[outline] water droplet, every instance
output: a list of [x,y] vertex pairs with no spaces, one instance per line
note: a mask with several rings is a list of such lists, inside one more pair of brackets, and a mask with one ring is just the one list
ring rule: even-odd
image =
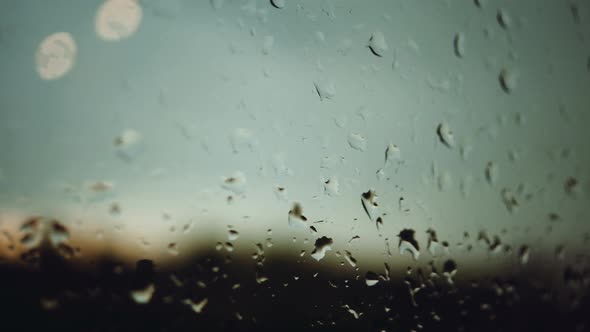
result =
[[385,162],[386,164],[391,162],[394,160],[399,160],[401,157],[401,152],[399,148],[394,144],[391,143],[386,149],[385,154]]
[[442,255],[445,254],[449,255],[448,248],[448,243],[445,242],[447,241],[439,242],[435,229],[429,228],[426,232],[428,235],[427,249],[433,257],[437,257]]
[[501,190],[501,194],[502,200],[507,209],[510,213],[515,212],[519,206],[519,204],[514,194],[510,189],[504,188]]
[[366,138],[360,134],[358,133],[350,133],[348,136],[348,142],[350,146],[354,149],[362,152],[366,150],[367,144]]
[[356,235],[352,237],[348,242],[350,244],[359,240],[360,238],[360,236]]
[[175,242],[168,244],[168,250],[169,254],[173,256],[177,256],[179,253],[178,247],[177,243],[173,243]]
[[497,21],[500,26],[504,29],[508,29],[511,27],[512,23],[512,19],[508,13],[505,9],[499,9],[496,16]]
[[386,174],[383,169],[379,169],[376,173],[376,176],[379,181],[380,181],[386,178]]
[[438,180],[438,189],[442,192],[448,192],[451,188],[453,184],[452,178],[451,174],[447,171],[445,171],[439,175]]
[[186,299],[182,302],[185,304],[189,306],[195,313],[200,314],[208,303],[208,298],[205,298],[200,301],[195,303],[189,299]]
[[236,171],[233,176],[227,177],[223,177],[221,187],[232,192],[237,195],[242,193],[245,191],[246,179],[245,175],[240,171]]
[[229,229],[228,232],[228,240],[230,241],[234,241],[238,239],[239,237],[239,233],[238,231],[233,229]]
[[145,288],[141,289],[133,290],[130,293],[131,298],[138,304],[146,304],[150,302],[153,295],[155,291],[155,286],[152,284],[148,284]]
[[439,138],[440,142],[447,146],[448,148],[452,148],[455,146],[455,142],[454,135],[448,124],[445,122],[441,122],[437,127],[437,134]]
[[322,81],[317,81],[313,83],[316,91],[319,97],[320,97],[320,101],[322,101],[326,99],[332,99],[334,98],[336,93],[336,89],[333,81],[324,80]]
[[286,4],[286,0],[271,0],[271,4],[276,8],[278,9],[282,9],[284,8]]
[[348,311],[355,319],[359,319],[363,314],[364,313],[360,313],[355,310],[354,310],[347,305],[345,305],[342,307]]
[[565,247],[562,245],[558,245],[555,250],[555,254],[557,259],[560,260],[564,260],[565,258]]
[[345,250],[345,254],[346,253],[344,257],[347,262],[354,268],[358,267],[357,266],[357,262],[356,260],[352,255],[352,253],[347,250]]
[[291,227],[301,227],[306,228],[308,227],[307,223],[307,219],[302,213],[302,206],[298,203],[294,203],[294,204],[291,210],[289,211],[288,216],[288,225]]
[[225,249],[228,252],[232,252],[234,251],[234,247],[232,243],[228,242],[227,242],[223,245]]
[[374,55],[381,57],[387,52],[388,48],[385,38],[382,32],[380,31],[375,31],[370,37],[368,46]]
[[519,249],[518,254],[519,260],[521,264],[522,265],[526,265],[528,262],[530,258],[530,248],[526,245],[522,245]]
[[336,196],[340,195],[339,188],[339,182],[337,177],[334,176],[324,182],[324,193],[329,196]]
[[270,35],[268,35],[264,37],[262,51],[263,54],[268,55],[271,53],[274,45],[274,37]]
[[374,190],[369,190],[366,192],[362,193],[361,198],[361,202],[364,210],[371,221],[375,221],[377,219],[379,212],[379,207],[377,202],[378,196]]
[[457,272],[457,265],[455,261],[451,259],[447,259],[443,264],[443,273],[446,277],[449,284],[454,284],[454,283],[452,279],[455,275]]
[[576,178],[572,177],[568,177],[564,183],[564,189],[566,193],[567,194],[575,197],[580,191],[580,187],[579,182]]
[[325,35],[324,33],[320,31],[316,31],[315,36],[318,42],[322,43],[325,42]]
[[371,271],[368,271],[365,275],[365,281],[366,285],[370,287],[376,285],[379,281],[379,276],[375,273]]
[[288,197],[286,188],[281,186],[275,186],[274,191],[275,196],[278,200],[283,201],[288,201]]
[[455,55],[460,58],[464,57],[465,53],[465,37],[463,33],[460,32],[456,34],[453,42]]
[[114,141],[114,145],[116,149],[117,156],[122,159],[126,161],[132,161],[141,152],[142,148],[141,144],[142,140],[142,137],[140,133],[133,129],[125,129],[120,135],[116,137]]
[[333,244],[333,240],[332,239],[325,236],[321,236],[323,237],[317,239],[315,242],[315,247],[311,254],[311,257],[318,261],[324,258],[327,251],[330,251]]
[[258,144],[257,140],[255,139],[255,135],[253,131],[249,129],[245,128],[236,128],[230,137],[230,141],[234,153],[238,153],[243,151],[247,149],[251,151],[255,151],[254,150]]
[[475,5],[479,8],[481,8],[486,5],[487,1],[488,0],[474,0]]
[[400,239],[398,244],[400,255],[402,255],[407,252],[409,252],[415,260],[418,260],[420,255],[419,250],[419,245],[415,238],[415,231],[411,229],[404,229],[397,235]]
[[488,183],[493,186],[496,184],[499,176],[499,170],[497,164],[491,161],[487,163],[485,171],[485,176]]
[[58,32],[46,37],[40,44],[36,52],[36,68],[40,77],[45,80],[53,80],[61,78],[69,72],[74,66],[77,54],[77,46],[71,34],[66,32]]
[[506,69],[502,69],[499,75],[499,80],[501,87],[504,92],[508,94],[512,93],[515,88],[517,87],[519,76],[518,72],[514,70],[510,70],[505,68]]

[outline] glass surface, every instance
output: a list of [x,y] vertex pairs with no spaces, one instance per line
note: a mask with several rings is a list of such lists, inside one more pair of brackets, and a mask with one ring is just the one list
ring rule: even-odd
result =
[[[298,0],[165,0],[48,1],[2,0],[0,8],[0,284],[7,292],[0,307],[8,316],[7,325],[99,331],[146,328],[160,330],[358,329],[362,331],[484,330],[497,331],[554,329],[580,332],[589,329],[590,241],[589,204],[590,190],[590,2],[546,0]],[[18,319],[26,313],[35,323]]]

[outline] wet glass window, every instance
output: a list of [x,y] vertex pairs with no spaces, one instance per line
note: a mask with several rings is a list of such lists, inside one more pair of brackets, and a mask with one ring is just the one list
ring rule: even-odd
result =
[[590,2],[583,0],[165,0],[28,1],[2,0],[0,8],[0,322],[5,330],[120,331],[346,330],[369,331],[590,331],[590,133]]

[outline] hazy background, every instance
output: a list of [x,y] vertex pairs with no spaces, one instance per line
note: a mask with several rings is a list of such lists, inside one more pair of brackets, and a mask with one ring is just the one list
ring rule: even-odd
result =
[[[362,269],[379,268],[387,261],[402,271],[412,258],[399,255],[396,236],[402,228],[415,228],[424,263],[432,258],[426,250],[426,229],[433,227],[463,268],[478,271],[501,264],[518,268],[517,249],[523,244],[531,247],[531,264],[553,257],[556,245],[565,245],[570,258],[584,248],[584,234],[590,231],[587,206],[590,195],[589,111],[590,99],[590,6],[587,1],[537,1],[441,1],[287,1],[281,10],[266,1],[109,1],[134,4],[141,14],[115,15],[105,27],[96,20],[102,1],[1,1],[0,10],[0,228],[19,238],[16,228],[26,215],[41,215],[63,219],[83,257],[110,251],[126,259],[155,258],[160,264],[182,260],[183,254],[227,242],[228,224],[240,232],[233,256],[249,255],[270,237],[274,245],[265,252],[327,267],[345,260],[333,253],[350,251]],[[69,32],[77,47],[72,69],[57,79],[45,80],[36,59],[40,42],[55,32]],[[513,252],[475,265],[489,254],[475,242],[482,229],[513,247]],[[381,213],[386,213],[379,232],[363,210],[359,196],[371,188],[377,192]],[[301,203],[304,214],[319,232],[288,228],[287,216],[294,202]],[[333,251],[317,264],[309,255],[318,236],[334,238]],[[115,140],[128,128],[141,136],[128,151],[120,152]],[[439,141],[435,128],[444,121],[454,133],[455,146],[449,149]],[[238,194],[222,187],[224,178],[234,176],[238,170],[247,180]],[[378,57],[367,47],[375,31],[381,31],[388,47]],[[520,206],[510,214],[502,200],[502,189],[511,190]],[[385,150],[391,142],[400,148],[400,158],[385,164]],[[484,176],[488,161],[497,164],[498,179],[491,185]],[[468,232],[475,249],[468,254],[455,245],[464,241],[462,232]],[[499,77],[503,69],[515,78],[508,92],[503,90]],[[351,148],[350,134],[364,136],[365,151]],[[338,194],[327,195],[323,182],[337,178]],[[124,33],[128,18],[141,18],[136,31]],[[453,41],[459,32],[464,38],[459,57]],[[318,95],[316,85],[332,91],[329,97]],[[564,186],[569,177],[577,181],[568,194]],[[108,183],[103,193],[92,189],[94,183]],[[170,254],[169,243],[177,243],[178,255]],[[286,188],[286,195],[277,198],[276,186]],[[549,213],[559,214],[559,222],[550,222]],[[15,258],[16,254],[0,248],[0,254]],[[387,255],[386,237],[393,256]],[[111,213],[115,203],[121,213]],[[347,244],[357,234],[360,240]]]

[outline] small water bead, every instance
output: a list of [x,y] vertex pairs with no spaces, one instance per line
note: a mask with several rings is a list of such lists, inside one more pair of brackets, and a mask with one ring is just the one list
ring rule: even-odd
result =
[[496,184],[499,176],[499,169],[496,163],[492,161],[491,161],[487,163],[485,170],[485,177],[488,183],[492,186]]
[[506,10],[502,8],[498,10],[496,17],[496,19],[498,23],[502,28],[507,30],[508,29],[512,26],[512,19],[511,17]]
[[334,176],[324,182],[324,193],[329,196],[336,196],[340,195],[339,189],[340,185],[337,177]]
[[303,210],[301,205],[298,203],[294,203],[294,204],[291,210],[289,211],[288,216],[288,225],[291,227],[302,227],[306,228],[308,227],[307,223],[307,219],[302,213]]
[[517,87],[519,78],[519,73],[516,71],[512,69],[507,69],[505,68],[500,71],[500,73],[498,77],[501,87],[504,92],[508,94],[511,94],[516,87]]
[[442,143],[449,148],[453,148],[455,145],[455,141],[453,132],[450,128],[448,124],[445,122],[441,122],[437,127],[437,134],[441,143]]
[[323,80],[321,81],[317,81],[313,83],[315,88],[316,92],[320,98],[320,102],[328,99],[332,99],[334,98],[336,94],[336,90],[334,82],[330,80]]
[[233,229],[229,229],[228,232],[228,240],[230,241],[234,241],[238,239],[240,234],[239,233],[237,230]]
[[193,312],[199,314],[203,311],[205,307],[208,303],[208,298],[205,298],[197,302],[193,302],[193,301],[189,299],[186,299],[182,302],[191,308]]
[[462,59],[465,55],[466,50],[464,49],[466,48],[465,43],[465,35],[460,32],[455,35],[453,42],[454,50],[456,56]]
[[232,192],[237,195],[242,194],[245,190],[246,182],[246,178],[243,172],[237,170],[232,176],[226,177],[222,177],[222,182],[221,186],[222,188]]
[[145,287],[141,289],[132,290],[130,293],[131,298],[138,304],[146,304],[150,302],[155,291],[155,285],[150,283]]
[[141,153],[142,147],[142,135],[137,131],[133,129],[126,129],[114,139],[114,145],[116,149],[117,156],[124,160],[129,162],[133,160]]

